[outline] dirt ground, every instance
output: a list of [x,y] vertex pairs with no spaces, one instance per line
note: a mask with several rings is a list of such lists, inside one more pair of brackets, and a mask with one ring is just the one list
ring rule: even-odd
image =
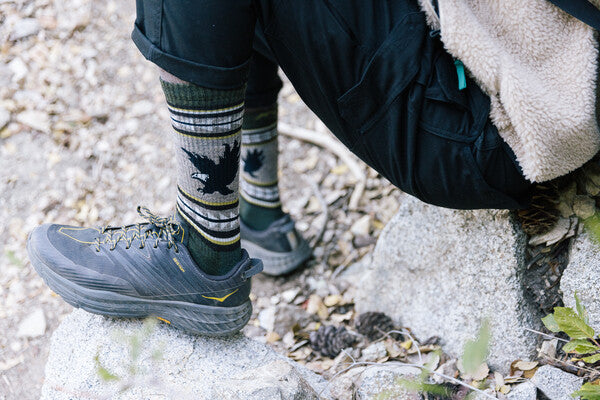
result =
[[[81,225],[118,225],[140,221],[135,211],[138,204],[164,215],[173,213],[175,194],[174,163],[169,122],[155,67],[143,59],[129,38],[135,15],[134,3],[111,0],[100,2],[89,0],[0,0],[0,399],[33,399],[39,397],[51,334],[71,308],[47,288],[30,265],[25,248],[27,235],[36,225],[47,222]],[[280,293],[295,293],[289,302],[299,310],[312,293],[322,297],[344,291],[330,280],[333,272],[354,262],[370,251],[384,224],[396,211],[399,192],[363,164],[359,164],[367,179],[366,189],[356,210],[348,210],[348,201],[357,181],[348,167],[329,151],[307,143],[280,136],[282,198],[286,208],[298,222],[298,228],[309,238],[314,238],[325,224],[322,239],[316,243],[314,254],[306,269],[284,278],[258,277],[254,283],[255,314],[244,333],[271,344],[285,354],[296,344],[270,335],[257,318],[262,309],[284,306]],[[287,82],[280,96],[281,121],[303,128],[319,129],[316,119]],[[329,216],[326,220],[319,196],[326,202]]]

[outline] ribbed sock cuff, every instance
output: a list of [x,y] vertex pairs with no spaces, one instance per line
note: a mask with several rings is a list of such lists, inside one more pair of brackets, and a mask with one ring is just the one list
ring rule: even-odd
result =
[[205,88],[192,84],[184,84],[167,82],[160,78],[161,85],[168,104],[177,107],[202,108],[216,108],[233,106],[240,103],[244,100],[246,85],[237,89],[229,90],[222,90]]

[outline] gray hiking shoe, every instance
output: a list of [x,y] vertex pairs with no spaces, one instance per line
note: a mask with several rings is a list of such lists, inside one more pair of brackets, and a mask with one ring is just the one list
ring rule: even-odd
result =
[[240,221],[241,239],[242,247],[248,251],[251,256],[262,260],[264,267],[263,272],[269,275],[278,276],[286,274],[291,272],[303,264],[311,256],[311,249],[308,243],[296,230],[294,222],[288,214],[275,221],[266,229],[261,231],[255,230],[246,225],[243,221]]
[[27,246],[32,265],[52,290],[61,296],[67,303],[93,313],[116,317],[142,317],[153,316],[173,326],[192,333],[213,336],[229,335],[238,331],[246,324],[253,312],[249,296],[251,286],[250,277],[262,271],[262,264],[260,260],[250,258],[244,250],[242,258],[228,274],[221,276],[206,275],[192,259],[186,247],[188,236],[180,223],[173,218],[158,218],[143,207],[137,212],[149,222],[121,227],[85,228],[53,224],[47,224],[37,227],[29,236]]

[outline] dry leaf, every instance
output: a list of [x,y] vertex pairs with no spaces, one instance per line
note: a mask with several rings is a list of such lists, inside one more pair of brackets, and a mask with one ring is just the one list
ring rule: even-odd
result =
[[532,369],[531,370],[523,371],[523,377],[527,379],[529,379],[533,378],[533,377],[537,371],[538,367]]
[[288,353],[288,357],[292,358],[292,359],[297,361],[306,359],[312,352],[312,350],[308,347],[304,347],[292,352]]
[[406,350],[410,350],[413,344],[412,340],[406,340],[399,345]]
[[[430,352],[439,350],[441,347],[438,345],[426,345],[422,346],[419,346],[419,351],[424,354]],[[410,352],[409,353],[409,354],[413,354],[416,353],[416,349],[415,349]]]
[[539,363],[536,361],[520,361],[520,360],[513,364],[515,368],[524,371],[528,371],[536,367]]
[[372,224],[376,229],[381,230],[385,227],[385,225],[384,223],[376,219],[372,221]]
[[321,298],[317,295],[315,294],[311,294],[307,302],[306,311],[310,314],[315,314],[319,311],[319,307],[323,305]]
[[508,376],[510,377],[505,377],[505,379],[504,379],[506,384],[513,384],[520,383],[525,381],[525,378],[524,378],[520,376]]
[[331,173],[332,173],[336,175],[342,175],[346,173],[349,169],[347,165],[345,164],[341,164],[331,169]]
[[275,331],[267,333],[266,338],[267,343],[274,343],[280,340],[281,338]]
[[354,312],[355,311],[351,310],[344,314],[333,314],[330,316],[330,320],[335,323],[339,324],[345,321],[347,321],[351,320],[354,313]]
[[17,357],[7,360],[3,362],[0,362],[0,371],[4,371],[8,370],[21,363],[24,361],[24,357],[25,356],[21,355]]
[[371,222],[371,216],[367,214],[362,217],[353,223],[349,231],[355,236],[366,236],[369,234]]
[[336,295],[327,295],[323,301],[324,305],[328,307],[332,307],[338,305],[342,300],[342,296],[338,294],[334,294]]
[[407,353],[406,352],[403,348],[399,346],[397,342],[391,338],[387,338],[384,342],[384,344],[386,348],[386,350],[391,358],[397,358],[402,356]]
[[317,315],[322,319],[327,319],[329,315],[329,312],[327,308],[324,304],[321,303],[317,312]]
[[481,381],[485,379],[488,376],[489,372],[489,368],[486,363],[482,363],[477,369],[471,376],[472,379],[476,381]]
[[496,388],[496,390],[504,385],[505,385],[504,377],[499,373],[498,372],[494,372],[494,376]]
[[319,213],[322,209],[321,205],[318,199],[314,196],[311,196],[309,200],[307,206],[306,204],[305,210],[307,214],[312,214]]

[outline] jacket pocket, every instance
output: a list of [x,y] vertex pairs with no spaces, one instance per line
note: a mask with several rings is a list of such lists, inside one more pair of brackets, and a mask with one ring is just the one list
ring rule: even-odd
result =
[[389,107],[414,79],[420,68],[424,40],[427,31],[423,15],[421,12],[408,14],[394,26],[388,37],[375,52],[367,65],[358,82],[336,100],[340,115],[349,125],[359,133],[364,133],[387,113]]
[[[489,111],[489,99],[487,107],[484,98],[482,103],[474,104],[470,97],[471,91],[479,90],[471,80],[467,84],[467,88],[459,91],[457,73],[453,58],[440,48],[434,57],[433,67],[424,94],[423,104],[420,111],[419,126],[426,131],[444,138],[459,142],[468,143],[473,142],[477,137],[481,127],[476,118]],[[485,108],[487,111],[476,111],[477,108]]]

